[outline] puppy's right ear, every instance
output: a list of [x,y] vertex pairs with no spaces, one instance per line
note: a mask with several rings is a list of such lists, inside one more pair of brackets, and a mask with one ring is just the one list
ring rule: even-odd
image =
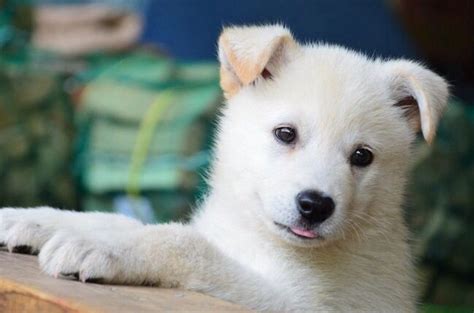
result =
[[219,59],[221,64],[220,71],[220,83],[226,97],[229,98],[238,92],[242,87],[251,83],[261,75],[265,78],[271,77],[272,73],[284,60],[288,58],[288,50],[296,47],[297,45],[288,29],[279,25],[272,25],[270,26],[257,26],[235,27],[225,28],[219,38]]

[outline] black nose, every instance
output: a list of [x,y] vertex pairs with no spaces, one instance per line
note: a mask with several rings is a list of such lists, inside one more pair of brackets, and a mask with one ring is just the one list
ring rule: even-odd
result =
[[315,190],[307,190],[298,194],[296,198],[298,209],[301,215],[305,218],[311,223],[320,223],[324,221],[330,217],[334,211],[335,204],[331,197],[326,196],[319,192]]

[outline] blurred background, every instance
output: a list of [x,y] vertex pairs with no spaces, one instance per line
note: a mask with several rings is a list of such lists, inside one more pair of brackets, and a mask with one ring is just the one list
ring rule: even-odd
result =
[[148,222],[160,222],[187,218],[195,200],[206,191],[203,176],[208,166],[216,113],[222,102],[216,59],[216,39],[223,25],[251,23],[281,22],[289,26],[299,41],[322,41],[344,45],[372,56],[409,58],[419,60],[448,79],[454,92],[447,113],[442,121],[436,143],[430,147],[419,140],[406,206],[406,218],[413,232],[413,245],[422,282],[420,292],[424,312],[474,312],[474,1],[468,0],[239,0],[84,0],[68,1],[0,0],[0,207],[49,205],[64,209],[86,211],[97,210],[123,213]]

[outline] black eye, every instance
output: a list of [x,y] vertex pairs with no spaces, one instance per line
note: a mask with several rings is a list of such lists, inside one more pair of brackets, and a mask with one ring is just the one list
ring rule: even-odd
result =
[[350,161],[351,165],[357,166],[359,167],[363,167],[367,166],[372,163],[373,159],[373,155],[371,151],[367,149],[363,148],[357,148],[352,154],[350,157]]
[[281,142],[286,144],[290,144],[294,142],[295,141],[297,136],[296,129],[286,126],[284,127],[280,127],[275,129],[274,132],[275,137]]

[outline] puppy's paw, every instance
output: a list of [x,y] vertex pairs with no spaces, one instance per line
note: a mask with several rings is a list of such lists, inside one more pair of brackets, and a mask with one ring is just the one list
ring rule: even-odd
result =
[[125,231],[141,227],[142,223],[134,219],[121,215],[96,212],[86,213],[59,210],[45,207],[30,209],[14,209],[10,208],[0,209],[0,244],[6,245],[11,252],[30,253],[38,253],[46,242],[57,232],[64,230],[72,230],[86,233],[97,230],[118,229]]
[[4,209],[0,209],[0,243],[6,246],[10,252],[32,254],[36,254],[47,240],[51,237],[55,229],[52,215],[55,215],[56,210],[48,208],[44,208],[32,210],[22,209],[13,209],[8,208]]
[[119,242],[111,240],[116,236],[107,232],[99,232],[92,234],[95,236],[69,231],[60,231],[55,234],[44,246],[39,255],[40,268],[46,273],[55,277],[62,275],[69,276],[74,276],[83,282],[118,283],[123,283],[127,282],[125,275],[133,264],[127,264],[131,254],[129,250]]

